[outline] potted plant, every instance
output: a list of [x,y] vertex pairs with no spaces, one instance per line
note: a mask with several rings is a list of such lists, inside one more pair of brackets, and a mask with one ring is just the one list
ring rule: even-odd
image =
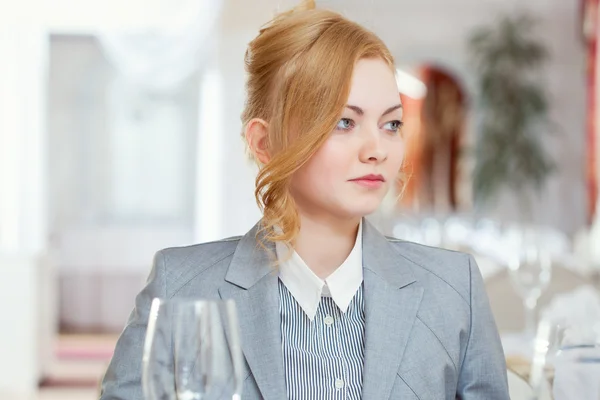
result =
[[477,82],[479,126],[475,143],[475,164],[473,176],[473,191],[475,204],[480,206],[494,201],[503,189],[513,190],[519,200],[523,219],[531,219],[533,195],[541,193],[549,177],[557,168],[544,146],[545,138],[554,131],[548,119],[548,98],[540,78],[540,71],[550,56],[543,43],[534,36],[535,20],[527,14],[503,17],[495,24],[476,29],[468,40]]

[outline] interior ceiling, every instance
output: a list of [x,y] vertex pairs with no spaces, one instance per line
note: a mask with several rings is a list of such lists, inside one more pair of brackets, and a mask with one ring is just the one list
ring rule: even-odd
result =
[[396,12],[400,15],[405,15],[415,10],[431,9],[433,7],[441,12],[448,11],[468,12],[472,10],[484,9],[491,10],[501,8],[505,9],[518,8],[526,8],[536,10],[552,9],[568,7],[573,0],[569,1],[561,0],[450,0],[417,0],[419,1],[409,0],[315,0],[318,6],[325,7],[341,11],[361,10],[364,12],[366,8],[384,12]]

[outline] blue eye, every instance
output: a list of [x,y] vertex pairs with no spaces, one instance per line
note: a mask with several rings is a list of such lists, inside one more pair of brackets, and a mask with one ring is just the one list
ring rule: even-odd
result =
[[342,118],[338,123],[336,127],[337,130],[341,130],[346,131],[351,130],[355,125],[354,121],[350,119],[346,118]]
[[385,129],[391,132],[396,133],[402,128],[403,124],[403,122],[398,120],[394,120],[389,122],[384,125],[384,129]]

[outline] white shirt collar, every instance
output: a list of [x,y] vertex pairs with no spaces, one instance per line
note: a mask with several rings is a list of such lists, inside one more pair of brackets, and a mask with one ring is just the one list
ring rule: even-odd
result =
[[[342,312],[345,313],[363,281],[362,250],[362,221],[361,221],[354,246],[347,258],[329,277],[324,280],[320,278],[311,270],[297,253],[293,251],[291,257],[279,265],[279,277],[311,321],[314,319],[322,296],[331,297]],[[289,249],[283,244],[277,241],[276,246],[277,259],[286,260]]]

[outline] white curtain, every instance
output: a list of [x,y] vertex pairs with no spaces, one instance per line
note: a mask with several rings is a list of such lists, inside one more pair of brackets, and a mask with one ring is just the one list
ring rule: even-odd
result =
[[99,33],[98,38],[107,57],[124,76],[133,83],[143,88],[154,90],[168,90],[178,85],[197,69],[212,48],[211,35],[219,19],[222,6],[222,0],[155,0],[146,2],[142,12],[145,18],[139,25],[126,29],[108,29]]

